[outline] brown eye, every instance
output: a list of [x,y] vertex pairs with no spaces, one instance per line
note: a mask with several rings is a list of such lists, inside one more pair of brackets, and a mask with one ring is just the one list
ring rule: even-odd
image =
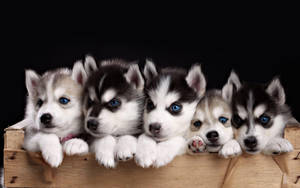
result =
[[150,111],[154,109],[155,107],[155,106],[151,99],[148,99],[147,102],[146,107],[148,112],[149,111]]
[[193,125],[198,128],[201,127],[202,123],[200,120],[198,120],[194,122]]
[[241,127],[244,122],[245,121],[241,119],[239,115],[235,114],[234,116],[233,114],[232,123],[233,121],[233,126],[238,129],[239,128]]
[[43,104],[43,100],[39,99],[38,98],[37,105],[39,107],[41,107]]

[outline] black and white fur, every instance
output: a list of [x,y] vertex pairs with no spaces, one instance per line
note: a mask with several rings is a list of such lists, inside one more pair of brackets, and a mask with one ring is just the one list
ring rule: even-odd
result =
[[232,114],[230,102],[224,92],[225,86],[222,91],[217,90],[213,90],[207,91],[205,95],[199,102],[190,127],[189,136],[190,138],[188,142],[188,153],[192,154],[196,154],[204,152],[218,152],[220,156],[226,158],[236,156],[241,154],[242,152],[241,148],[239,144],[234,138],[233,129],[231,123]]
[[226,88],[227,95],[232,101],[232,106],[233,114],[232,123],[236,130],[236,138],[244,151],[251,154],[256,154],[261,152],[268,155],[278,154],[292,151],[293,147],[289,141],[283,138],[283,133],[285,126],[289,123],[295,123],[296,121],[292,116],[289,108],[285,103],[285,93],[279,79],[276,76],[269,84],[241,83],[236,73],[232,72],[226,85],[227,89]]
[[[186,141],[184,137],[186,134],[199,100],[204,94],[206,86],[206,81],[199,65],[194,65],[187,74],[186,70],[179,69],[167,68],[160,71],[157,70],[153,62],[147,60],[144,70],[146,81],[145,94],[147,98],[145,103],[144,120],[144,132],[138,139],[138,143],[137,152],[135,158],[137,164],[143,167],[148,167],[151,165],[158,167],[166,165],[176,156],[185,152],[186,145]],[[181,110],[176,112],[172,111],[173,107],[177,107],[179,106]]]
[[89,75],[87,83],[85,87],[84,101],[85,123],[85,130],[95,138],[92,143],[91,150],[95,153],[96,159],[100,164],[110,168],[116,167],[117,160],[127,160],[133,157],[136,152],[137,139],[136,139],[135,135],[141,133],[142,116],[144,101],[143,88],[144,90],[144,80],[137,64],[131,64],[122,60],[110,60],[101,62],[99,68],[97,68],[95,61],[90,58],[86,58],[85,67]]
[[[64,151],[67,155],[84,154],[88,152],[88,144],[80,138],[73,138],[61,143],[61,140],[65,138],[69,135],[77,135],[83,132],[83,122],[82,103],[81,101],[83,89],[83,85],[87,77],[85,71],[81,62],[76,62],[72,70],[63,68],[52,71],[48,71],[41,76],[32,70],[26,70],[26,86],[28,93],[26,111],[26,118],[31,120],[33,123],[28,127],[26,127],[24,144],[24,148],[29,151],[36,152],[40,151],[45,161],[52,167],[57,167],[62,163]],[[61,103],[62,98],[70,100],[65,104]]]

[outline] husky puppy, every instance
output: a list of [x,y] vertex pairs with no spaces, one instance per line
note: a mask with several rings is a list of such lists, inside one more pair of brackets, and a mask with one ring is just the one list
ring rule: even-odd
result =
[[147,59],[144,70],[144,74],[146,79],[146,86],[145,90],[146,98],[144,116],[144,132],[138,139],[137,152],[135,158],[137,164],[143,167],[148,167],[151,165],[158,167],[166,165],[176,156],[185,152],[186,145],[186,141],[184,137],[186,134],[199,100],[204,94],[206,86],[206,81],[199,65],[194,65],[187,74],[186,70],[170,68],[162,69],[159,73],[157,70],[154,63],[148,60]]
[[64,68],[46,72],[46,73],[41,76],[31,70],[26,70],[26,85],[28,92],[26,111],[26,118],[31,119],[33,123],[32,125],[26,128],[24,144],[24,148],[29,151],[37,152],[40,151],[45,161],[52,167],[58,167],[61,163],[63,159],[63,151],[68,155],[83,154],[88,152],[88,146],[86,142],[76,137],[84,130],[82,125],[83,121],[82,105],[81,101],[84,83],[87,78],[85,71],[81,62],[76,62],[72,70]]
[[110,168],[116,167],[116,160],[126,160],[131,159],[136,152],[137,139],[136,139],[135,135],[141,133],[142,116],[144,101],[143,89],[144,87],[144,80],[137,64],[131,64],[122,60],[117,60],[103,61],[100,65],[98,70],[94,60],[90,59],[86,59],[85,67],[91,71],[88,71],[89,77],[85,89],[84,100],[85,130],[94,137],[91,146],[91,150],[95,153],[96,159],[100,164]]
[[283,138],[283,132],[286,124],[298,122],[292,117],[290,109],[285,103],[285,93],[279,79],[276,77],[268,84],[263,85],[251,83],[241,83],[236,73],[232,72],[226,85],[227,89],[227,95],[232,101],[232,106],[233,114],[232,123],[237,133],[236,138],[244,151],[251,154],[256,154],[261,152],[268,155],[284,153],[292,151],[293,147],[288,140]]
[[225,158],[238,155],[242,153],[241,148],[239,144],[234,138],[233,130],[231,124],[231,118],[232,116],[231,107],[227,100],[226,96],[224,91],[214,90],[206,92],[205,96],[199,102],[190,127],[190,134],[191,138],[188,142],[188,151],[193,154],[206,151],[211,152],[219,152],[219,155]]

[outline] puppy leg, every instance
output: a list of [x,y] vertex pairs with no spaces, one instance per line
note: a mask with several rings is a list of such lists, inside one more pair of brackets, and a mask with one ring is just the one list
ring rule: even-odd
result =
[[291,143],[287,140],[283,138],[277,137],[272,139],[271,139],[264,149],[263,152],[264,154],[269,155],[277,155],[279,154],[293,151],[293,147]]
[[63,153],[62,146],[61,146],[59,138],[54,134],[53,134],[38,133],[29,138],[26,138],[24,143],[24,147],[26,150],[34,152],[41,151],[42,155],[42,156],[47,163],[52,167],[57,167],[62,163],[63,159]]
[[187,145],[188,143],[188,147],[187,150],[188,154],[194,155],[196,154],[205,152],[206,146],[201,137],[196,135],[197,136],[194,136],[188,140]]
[[234,139],[233,139],[229,141],[223,145],[223,146],[219,152],[219,156],[223,157],[224,158],[228,158],[240,155],[242,152],[241,148],[238,142]]
[[129,135],[124,135],[126,136],[121,136],[118,141],[115,150],[116,154],[116,158],[119,160],[124,161],[131,159],[135,155],[137,146],[137,138],[133,136]]
[[78,138],[74,138],[69,140],[65,142],[64,141],[63,148],[64,152],[68,155],[83,155],[88,153],[89,149],[88,144],[83,140]]
[[146,168],[153,164],[154,160],[155,161],[157,153],[157,146],[156,141],[144,134],[143,134],[139,136],[137,143],[137,149],[135,157],[135,160],[138,165],[144,168]]
[[153,165],[158,168],[159,167],[166,165],[173,160],[175,156],[185,153],[186,149],[186,140],[182,137],[178,136],[166,141],[158,143],[157,148],[157,156],[155,161]]
[[96,139],[93,143],[91,147],[92,150],[95,154],[96,160],[97,160],[99,164],[103,165],[108,168],[112,168],[116,167],[116,163],[114,159],[114,150],[116,143],[116,139],[112,136],[109,135],[103,138]]

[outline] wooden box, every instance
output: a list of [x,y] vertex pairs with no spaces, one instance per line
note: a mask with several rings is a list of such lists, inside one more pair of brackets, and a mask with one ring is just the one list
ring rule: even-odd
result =
[[206,187],[211,188],[218,187],[241,187],[245,188],[252,187],[259,188],[300,187],[300,128],[287,128],[285,131],[285,136],[293,145],[295,150],[290,153],[273,157],[261,155],[250,155],[244,154],[239,157],[231,159],[221,159],[215,154],[205,154],[198,156],[193,156],[185,155],[176,157],[171,163],[164,167],[158,168],[149,168],[145,169],[138,166],[133,161],[124,162],[120,162],[117,168],[113,169],[107,169],[98,165],[92,154],[81,156],[65,156],[63,163],[59,168],[55,169],[50,168],[42,159],[40,153],[30,153],[23,150],[22,145],[24,136],[24,132],[21,128],[29,124],[27,119],[17,124],[6,129],[4,151],[4,175],[6,187],[78,187],[82,188],[93,187],[126,187],[130,188],[139,187],[148,188],[165,187]]

